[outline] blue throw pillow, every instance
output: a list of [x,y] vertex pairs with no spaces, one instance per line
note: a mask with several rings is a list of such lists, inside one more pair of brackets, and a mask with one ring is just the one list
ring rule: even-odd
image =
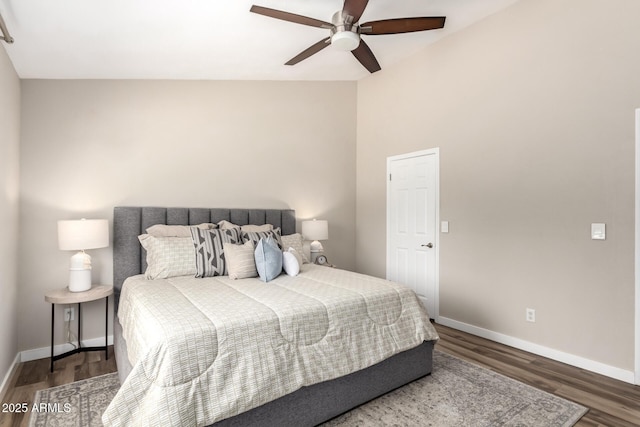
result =
[[282,253],[273,237],[269,236],[270,237],[260,239],[256,246],[254,254],[255,256],[256,268],[261,280],[265,282],[272,280],[281,274],[283,257]]

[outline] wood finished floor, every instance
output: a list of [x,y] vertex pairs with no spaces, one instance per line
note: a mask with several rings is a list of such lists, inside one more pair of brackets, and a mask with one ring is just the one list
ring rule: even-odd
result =
[[[100,351],[79,353],[62,359],[55,362],[53,374],[50,370],[50,362],[49,358],[20,363],[16,369],[2,403],[27,403],[30,407],[34,400],[36,391],[117,371],[113,350],[113,346],[109,346],[109,358],[105,360],[104,352]],[[0,413],[0,427],[27,427],[29,423],[29,414]]]
[[[440,325],[435,325],[441,338],[436,348],[440,350],[485,367],[545,391],[581,404],[589,408],[589,412],[578,422],[577,426],[584,427],[604,426],[611,427],[623,427],[640,426],[640,387],[618,381],[509,347]],[[53,374],[49,372],[49,358],[19,364],[11,381],[4,400],[7,403],[32,403],[37,390],[43,389],[117,371],[112,347],[109,347],[109,360],[104,360],[104,353],[100,352],[81,353],[56,362]],[[17,426],[28,426],[29,415],[0,413],[0,427]]]
[[605,426],[610,427],[640,427],[640,387],[632,385],[506,346],[440,325],[435,325],[441,339],[435,348],[492,370],[537,388],[588,407],[590,411],[575,425],[581,427]]

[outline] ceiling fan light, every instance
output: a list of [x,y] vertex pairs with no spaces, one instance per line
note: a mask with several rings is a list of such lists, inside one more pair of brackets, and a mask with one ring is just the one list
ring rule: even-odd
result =
[[360,42],[360,38],[358,34],[354,32],[350,31],[342,31],[336,33],[332,35],[331,40],[331,44],[340,50],[345,51],[351,51],[355,49],[359,46]]

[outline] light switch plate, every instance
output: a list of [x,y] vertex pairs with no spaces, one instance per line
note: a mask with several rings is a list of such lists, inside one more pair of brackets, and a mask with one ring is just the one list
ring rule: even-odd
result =
[[441,224],[441,232],[444,233],[448,233],[449,231],[449,222],[447,221],[442,221]]
[[606,227],[604,223],[592,223],[591,226],[591,238],[594,240],[605,240],[606,236]]

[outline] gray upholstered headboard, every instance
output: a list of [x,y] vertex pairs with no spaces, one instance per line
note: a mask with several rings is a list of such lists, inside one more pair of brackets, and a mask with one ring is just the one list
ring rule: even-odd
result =
[[216,223],[222,220],[226,220],[238,225],[254,224],[258,225],[271,224],[275,227],[280,227],[283,235],[296,233],[295,211],[290,209],[235,209],[213,208],[147,207],[115,207],[113,227],[114,233],[113,254],[115,307],[117,311],[121,287],[127,277],[143,273],[146,268],[146,256],[138,240],[138,236],[144,233],[147,228],[155,224],[184,225],[194,225],[202,223]]

